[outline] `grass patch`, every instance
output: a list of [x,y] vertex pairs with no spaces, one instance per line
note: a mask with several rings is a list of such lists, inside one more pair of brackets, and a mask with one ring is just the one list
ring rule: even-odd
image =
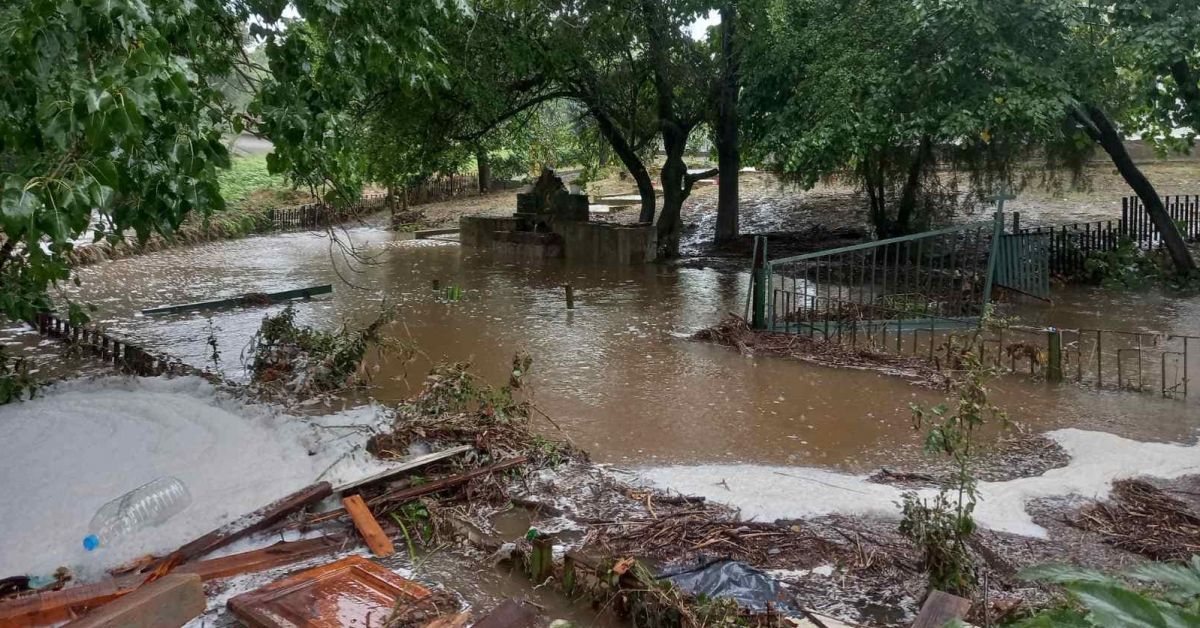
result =
[[312,200],[307,192],[294,189],[284,176],[269,173],[264,155],[233,157],[230,169],[219,172],[218,181],[221,192],[230,208],[245,209],[259,209],[300,204]]

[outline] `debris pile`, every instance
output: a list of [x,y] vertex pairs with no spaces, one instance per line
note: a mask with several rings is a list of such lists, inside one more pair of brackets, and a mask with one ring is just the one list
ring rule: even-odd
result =
[[892,355],[795,334],[786,334],[752,329],[744,318],[731,314],[716,326],[701,330],[692,335],[693,340],[710,342],[734,348],[746,355],[760,355],[791,358],[823,366],[877,371],[906,378],[920,385],[942,388],[947,384],[947,377],[921,358]]
[[1181,501],[1143,480],[1131,479],[1113,482],[1112,501],[1098,503],[1083,509],[1071,524],[1079,528],[1097,533],[1109,544],[1160,561],[1188,561],[1194,555],[1200,554],[1200,516]]
[[266,392],[277,392],[303,398],[329,393],[369,383],[371,374],[367,367],[368,352],[374,349],[380,359],[395,355],[411,358],[413,351],[381,333],[384,327],[393,320],[393,312],[387,309],[365,329],[354,331],[344,327],[336,332],[326,332],[296,325],[296,310],[290,306],[278,314],[266,316],[259,330],[249,343],[247,363],[253,382]]

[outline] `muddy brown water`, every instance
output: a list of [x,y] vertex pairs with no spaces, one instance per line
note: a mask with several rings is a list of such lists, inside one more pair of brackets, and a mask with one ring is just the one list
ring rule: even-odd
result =
[[[572,267],[556,260],[534,263],[503,259],[448,243],[397,240],[389,231],[363,226],[344,233],[370,262],[351,262],[321,233],[297,233],[256,237],[168,251],[81,268],[82,285],[72,295],[100,306],[97,320],[111,330],[200,366],[210,362],[209,330],[219,339],[220,364],[231,376],[242,376],[239,356],[266,313],[279,311],[281,305],[145,318],[140,308],[327,283],[336,284],[333,296],[295,303],[300,322],[327,328],[371,321],[383,302],[400,306],[401,318],[389,328],[394,336],[414,339],[427,357],[410,364],[381,363],[371,395],[384,403],[410,395],[433,361],[472,361],[485,377],[504,382],[513,352],[525,349],[535,358],[529,393],[567,435],[599,461],[638,465],[709,462],[816,465],[858,472],[914,460],[921,455],[919,436],[911,429],[909,403],[939,403],[943,395],[874,372],[831,369],[778,359],[745,357],[726,348],[688,341],[686,335],[745,307],[747,273],[653,265],[625,268]],[[1196,405],[1130,393],[1101,393],[1070,385],[1054,386],[1005,377],[994,385],[995,398],[1017,422],[1038,431],[1069,427],[1103,430],[1138,439],[1189,440],[1200,423]],[[1023,320],[1054,319],[1125,328],[1135,323],[1160,329],[1200,329],[1200,303],[1162,298],[1109,297],[1085,291],[1052,305],[1020,305]],[[462,288],[462,301],[447,302],[431,288],[431,281]],[[574,285],[576,310],[565,308],[563,284]]]

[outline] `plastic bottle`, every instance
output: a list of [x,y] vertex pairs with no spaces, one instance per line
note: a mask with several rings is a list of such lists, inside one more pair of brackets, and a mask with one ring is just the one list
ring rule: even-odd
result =
[[161,524],[186,508],[191,503],[191,496],[186,486],[178,479],[167,475],[134,489],[102,506],[97,512],[90,523],[88,536],[83,539],[84,549],[91,551],[102,545],[109,546],[118,539],[133,532]]

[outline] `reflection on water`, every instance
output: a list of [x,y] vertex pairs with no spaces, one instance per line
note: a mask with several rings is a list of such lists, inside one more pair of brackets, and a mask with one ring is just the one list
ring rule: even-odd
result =
[[[746,274],[651,265],[631,268],[572,267],[558,261],[530,263],[501,259],[441,242],[394,241],[391,232],[365,227],[350,231],[354,242],[374,263],[347,262],[323,235],[306,233],[265,236],[180,249],[82,268],[83,284],[73,294],[102,308],[96,319],[113,330],[200,366],[207,362],[209,320],[220,338],[223,369],[238,375],[238,356],[266,312],[280,308],[252,308],[149,318],[138,314],[140,308],[326,283],[336,284],[334,295],[296,304],[299,322],[326,327],[371,321],[383,303],[400,305],[401,317],[391,328],[396,335],[411,335],[431,360],[473,360],[483,375],[503,382],[513,351],[528,350],[535,359],[531,386],[536,403],[598,460],[649,463],[712,461],[815,465],[862,470],[919,456],[919,441],[911,427],[908,407],[911,402],[934,403],[942,397],[897,379],[868,372],[827,369],[788,361],[745,357],[724,348],[686,341],[681,337],[744,307]],[[1071,426],[1105,430],[1140,439],[1186,439],[1200,422],[1194,406],[1129,394],[1100,394],[1067,386],[1053,387],[1008,378],[995,385],[997,400],[1020,422],[1040,430]],[[385,402],[410,394],[430,364],[382,364],[373,396]],[[447,304],[430,288],[433,281],[463,288],[463,300]],[[575,286],[576,310],[566,310],[563,284]]]

